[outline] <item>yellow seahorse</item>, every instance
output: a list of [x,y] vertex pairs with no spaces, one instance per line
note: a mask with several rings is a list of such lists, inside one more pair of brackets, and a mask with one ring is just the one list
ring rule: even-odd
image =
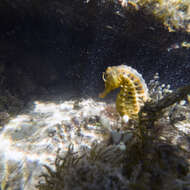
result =
[[103,98],[109,93],[113,90],[120,87],[120,91],[118,95],[117,94],[116,104],[116,108],[119,113],[122,117],[133,119],[136,119],[140,110],[141,106],[147,101],[149,96],[148,93],[148,89],[146,84],[144,80],[140,74],[134,69],[128,66],[124,65],[119,65],[121,66],[112,66],[107,68],[102,77],[105,83],[105,89],[102,94],[101,92],[99,95],[100,98]]

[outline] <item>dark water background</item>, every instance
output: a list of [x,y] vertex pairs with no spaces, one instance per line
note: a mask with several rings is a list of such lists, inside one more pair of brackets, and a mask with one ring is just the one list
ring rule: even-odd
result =
[[[170,33],[165,29],[158,27],[156,23],[148,22],[143,18],[136,16],[133,20],[128,20],[115,16],[112,12],[108,13],[101,12],[101,6],[98,10],[97,14],[91,15],[84,22],[80,23],[77,19],[73,21],[75,11],[70,13],[65,17],[60,17],[50,11],[44,15],[39,12],[35,13],[35,9],[29,8],[30,12],[14,8],[7,6],[1,14],[0,49],[0,62],[5,68],[2,74],[5,78],[1,88],[8,89],[13,93],[17,93],[22,95],[21,88],[30,88],[30,82],[34,87],[34,95],[37,91],[39,85],[46,89],[57,88],[65,90],[72,88],[76,90],[77,94],[81,96],[90,95],[97,96],[98,93],[103,90],[102,72],[108,67],[106,66],[125,64],[131,66],[141,73],[147,82],[152,79],[154,74],[158,71],[161,83],[171,84],[172,89],[186,84],[190,82],[190,49],[179,47],[180,43],[189,39],[188,35],[180,32]],[[26,78],[29,78],[29,82],[25,84]],[[133,25],[133,28],[127,27]]]

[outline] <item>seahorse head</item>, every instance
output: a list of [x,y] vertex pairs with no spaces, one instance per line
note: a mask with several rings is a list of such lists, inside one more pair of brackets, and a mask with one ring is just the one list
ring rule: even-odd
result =
[[113,90],[119,87],[120,87],[120,82],[121,84],[120,77],[120,76],[117,70],[117,67],[113,66],[112,67],[108,67],[106,70],[106,72],[103,72],[103,73],[102,77],[105,83],[105,90],[101,93],[99,95],[100,98],[103,98],[109,93]]

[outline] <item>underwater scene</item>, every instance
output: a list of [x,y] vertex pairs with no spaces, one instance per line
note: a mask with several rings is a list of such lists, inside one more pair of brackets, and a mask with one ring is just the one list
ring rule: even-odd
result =
[[190,0],[37,0],[1,0],[0,5],[0,148],[0,190],[190,190]]

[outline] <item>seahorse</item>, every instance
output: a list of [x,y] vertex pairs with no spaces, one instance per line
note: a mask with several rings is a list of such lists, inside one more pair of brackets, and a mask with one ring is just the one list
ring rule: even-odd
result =
[[120,87],[120,91],[117,96],[116,103],[116,108],[119,113],[123,118],[132,119],[137,119],[140,109],[148,99],[149,97],[148,93],[148,89],[144,79],[143,79],[141,74],[140,74],[134,69],[128,66],[124,65],[121,65],[117,66],[111,66],[106,69],[106,73],[104,71],[102,77],[105,83],[105,90],[101,93],[99,95],[100,98],[103,98],[109,93],[113,90]]

